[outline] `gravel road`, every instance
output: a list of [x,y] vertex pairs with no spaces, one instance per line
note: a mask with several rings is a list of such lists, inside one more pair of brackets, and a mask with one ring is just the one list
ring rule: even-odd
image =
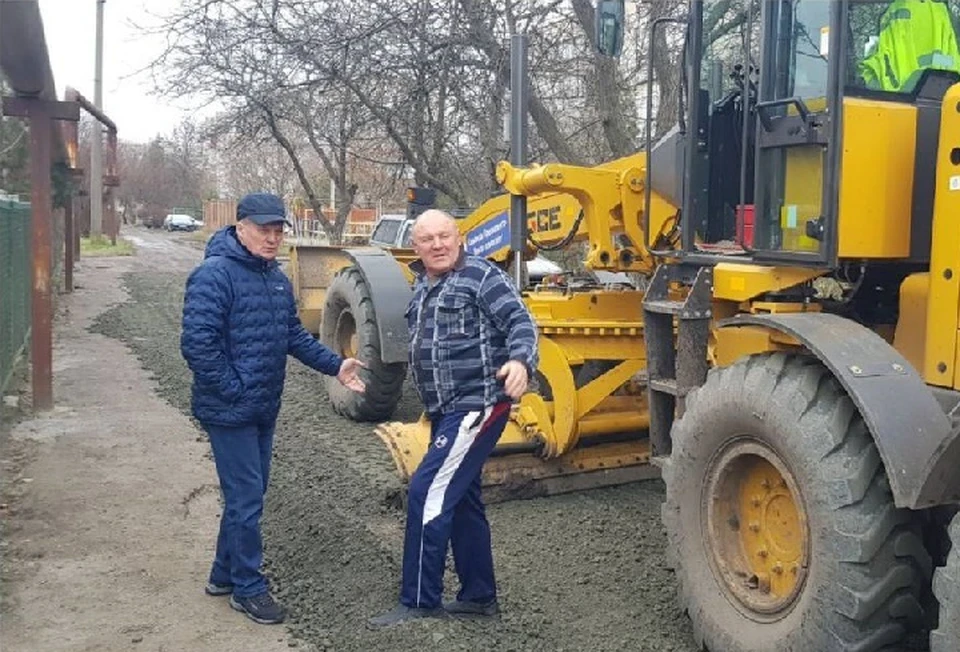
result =
[[[395,650],[634,650],[638,652],[694,652],[689,626],[676,601],[673,576],[664,566],[665,539],[658,516],[664,489],[659,481],[489,506],[489,512],[503,616],[495,623],[429,621],[384,631],[371,631],[364,625],[368,617],[394,604],[399,580],[403,518],[398,499],[400,483],[388,453],[369,427],[336,416],[327,404],[318,375],[291,358],[264,521],[266,565],[278,596],[292,609],[291,629],[306,647],[340,651]],[[163,398],[188,413],[190,376],[178,350],[183,285],[190,269],[201,259],[200,247],[188,237],[136,230],[138,266],[123,279],[131,299],[103,314],[94,328],[128,344],[158,382]],[[420,411],[413,389],[407,386],[395,419],[415,419]],[[457,588],[451,564],[447,591]]]

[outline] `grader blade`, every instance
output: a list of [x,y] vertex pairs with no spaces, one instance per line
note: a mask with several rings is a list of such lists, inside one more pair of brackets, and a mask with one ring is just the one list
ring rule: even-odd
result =
[[[659,470],[650,464],[649,442],[645,439],[596,443],[584,440],[579,447],[561,456],[551,459],[544,459],[538,455],[534,444],[517,442],[509,425],[500,442],[484,466],[481,482],[485,502],[491,503],[553,495],[658,478]],[[422,418],[416,423],[389,422],[376,427],[377,434],[386,444],[405,483],[409,481],[430,445],[430,422]]]

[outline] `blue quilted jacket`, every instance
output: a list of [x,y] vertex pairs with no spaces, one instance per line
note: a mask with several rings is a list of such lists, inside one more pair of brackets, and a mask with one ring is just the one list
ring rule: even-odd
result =
[[192,411],[201,424],[235,426],[273,422],[278,414],[285,377],[287,355],[291,354],[310,367],[329,375],[338,374],[342,359],[322,345],[304,329],[298,317],[291,283],[275,261],[267,261],[253,255],[238,242],[234,225],[218,231],[207,244],[204,262],[192,272],[187,281],[184,303],[181,342],[181,352],[193,374]]

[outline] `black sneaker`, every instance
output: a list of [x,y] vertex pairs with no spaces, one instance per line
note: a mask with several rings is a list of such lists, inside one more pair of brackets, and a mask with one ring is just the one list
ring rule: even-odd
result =
[[274,601],[268,591],[256,596],[241,598],[232,595],[230,599],[230,606],[234,609],[243,613],[255,622],[262,624],[278,624],[283,622],[286,614],[284,609]]
[[499,615],[498,599],[494,598],[486,602],[470,601],[462,601],[458,600],[445,603],[444,608],[450,615],[472,617],[494,617]]
[[389,627],[403,623],[412,620],[426,618],[443,618],[447,616],[442,608],[414,608],[399,604],[391,610],[379,616],[371,618],[368,622],[370,626],[378,628]]
[[205,588],[205,594],[212,596],[223,596],[232,594],[233,590],[233,584],[217,584],[212,582],[208,582]]

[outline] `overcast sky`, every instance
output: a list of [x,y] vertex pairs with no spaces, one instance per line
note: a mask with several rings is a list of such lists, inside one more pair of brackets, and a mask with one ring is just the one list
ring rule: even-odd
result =
[[[104,7],[103,111],[117,124],[119,138],[143,143],[156,135],[169,133],[177,123],[189,114],[168,102],[149,94],[152,84],[145,74],[135,75],[162,51],[163,39],[145,37],[132,25],[154,22],[150,14],[164,13],[178,4],[179,0],[106,0]],[[61,99],[66,86],[72,86],[92,102],[94,98],[96,0],[39,0],[47,44],[58,95]]]

